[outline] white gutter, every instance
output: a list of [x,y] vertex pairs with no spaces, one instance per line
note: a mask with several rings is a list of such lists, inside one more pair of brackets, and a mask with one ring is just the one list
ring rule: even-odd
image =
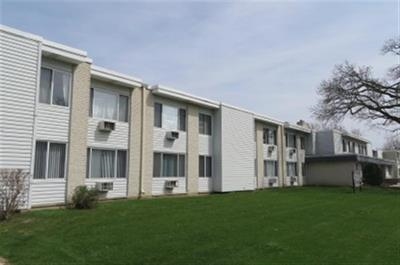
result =
[[193,104],[202,106],[215,109],[219,109],[221,103],[214,101],[204,98],[195,96],[170,88],[164,86],[156,85],[150,88],[153,94],[171,98],[193,103]]
[[312,129],[307,128],[300,126],[291,124],[287,122],[284,123],[285,128],[292,129],[292,130],[301,131],[307,133],[311,133],[312,131]]
[[93,65],[92,65],[91,69],[91,73],[92,77],[97,78],[101,80],[109,80],[125,86],[133,86],[138,87],[142,86],[143,82],[142,80],[128,75],[123,74],[101,67]]

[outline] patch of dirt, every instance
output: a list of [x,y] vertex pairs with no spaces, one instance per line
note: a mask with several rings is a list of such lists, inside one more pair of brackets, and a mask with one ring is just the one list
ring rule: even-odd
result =
[[0,258],[0,265],[11,265],[7,260],[1,257]]

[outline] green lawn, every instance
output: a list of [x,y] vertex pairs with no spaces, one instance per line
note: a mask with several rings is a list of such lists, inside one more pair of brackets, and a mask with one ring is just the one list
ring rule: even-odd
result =
[[207,196],[142,200],[117,201],[100,204],[96,210],[49,210],[35,211],[17,216],[9,222],[0,224],[0,255],[10,260],[12,264],[164,264],[184,265],[195,264],[209,265],[214,264],[372,264],[400,264],[400,192],[380,189],[366,189],[362,193],[352,194],[348,188],[294,188],[223,194]]

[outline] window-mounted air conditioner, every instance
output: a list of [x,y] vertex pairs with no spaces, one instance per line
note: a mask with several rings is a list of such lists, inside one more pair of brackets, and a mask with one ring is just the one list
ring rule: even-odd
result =
[[175,131],[169,131],[168,133],[167,131],[166,138],[169,140],[173,140],[171,141],[178,139],[179,137],[179,132]]
[[166,181],[165,182],[165,187],[166,189],[170,189],[170,190],[175,188],[178,187],[178,180],[168,180]]
[[294,185],[295,182],[297,182],[297,178],[292,176],[291,178],[290,176],[290,184],[293,185]]
[[277,178],[273,178],[275,177],[271,178],[271,176],[268,181],[270,187],[271,187],[275,184],[277,183]]
[[296,152],[296,149],[291,149],[289,152],[289,156],[291,159]]
[[268,152],[271,153],[275,150],[275,146],[268,146]]
[[113,189],[113,182],[96,182],[96,188],[98,191],[103,192],[112,191]]
[[101,131],[106,132],[110,132],[114,130],[115,130],[115,122],[105,121],[100,121],[98,124],[98,129]]

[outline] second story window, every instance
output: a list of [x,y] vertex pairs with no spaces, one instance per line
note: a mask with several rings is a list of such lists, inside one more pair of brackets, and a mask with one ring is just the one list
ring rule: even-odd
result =
[[129,97],[125,95],[121,95],[117,93],[92,88],[91,91],[91,116],[97,118],[109,120],[116,120],[124,122],[128,122],[128,113]]
[[154,103],[154,126],[158,128],[162,128],[170,130],[175,130],[186,131],[186,109],[160,104],[162,103]]
[[296,136],[295,134],[291,134],[287,133],[286,135],[285,133],[286,143],[286,147],[296,148]]
[[264,128],[263,131],[263,140],[264,144],[276,145],[277,143],[276,134],[276,130],[269,128]]
[[48,104],[64,106],[69,106],[69,100],[71,81],[71,73],[68,72],[42,67],[40,77],[40,83],[39,102]]
[[199,116],[199,132],[200,134],[211,135],[212,133],[211,124],[211,120],[212,120],[210,115],[208,115],[200,113]]

